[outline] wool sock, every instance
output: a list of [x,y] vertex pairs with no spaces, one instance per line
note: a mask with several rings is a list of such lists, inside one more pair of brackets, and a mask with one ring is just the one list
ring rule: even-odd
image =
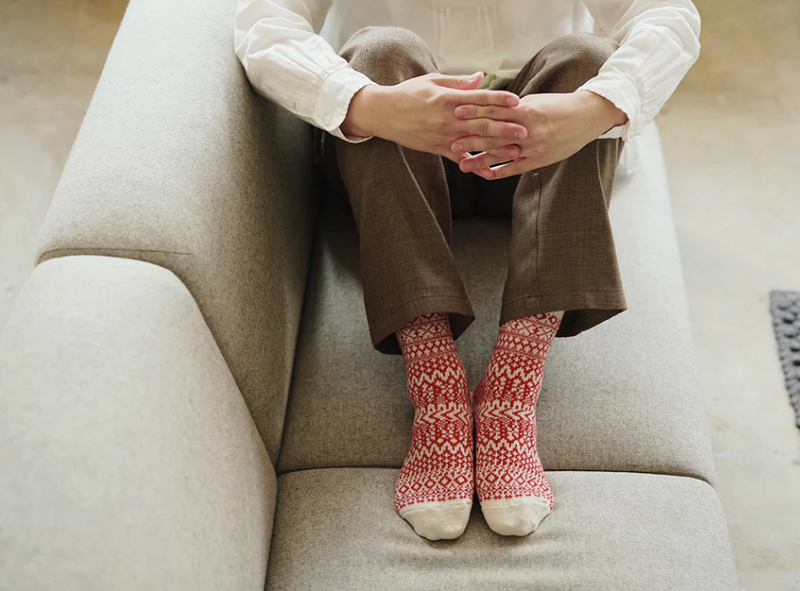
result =
[[508,321],[501,325],[487,369],[475,389],[474,398],[476,434],[476,477],[477,491],[482,511],[489,527],[498,534],[522,536],[532,533],[553,508],[553,497],[538,454],[535,409],[540,391],[547,355],[562,318],[563,312],[537,314]]
[[447,313],[432,313],[417,317],[396,333],[406,365],[408,394],[415,410],[411,445],[396,484],[395,506],[400,516],[410,523],[417,534],[430,540],[453,539],[462,534],[468,522],[474,493],[473,426],[469,391],[464,367],[456,349]]

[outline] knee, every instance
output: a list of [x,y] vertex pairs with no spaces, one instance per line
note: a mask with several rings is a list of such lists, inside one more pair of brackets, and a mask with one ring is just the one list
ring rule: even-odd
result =
[[379,84],[384,85],[393,85],[408,79],[436,71],[435,63],[431,51],[420,36],[404,28],[381,26],[370,26],[359,30],[345,43],[340,54],[355,69],[363,73]]
[[586,33],[579,33],[564,36],[550,43],[540,52],[539,57],[543,62],[543,71],[546,73],[548,92],[572,92],[596,75],[605,62],[619,46],[613,39],[601,37]]

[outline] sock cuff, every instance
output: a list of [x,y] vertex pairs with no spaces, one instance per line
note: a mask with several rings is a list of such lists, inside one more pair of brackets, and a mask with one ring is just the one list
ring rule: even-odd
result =
[[546,343],[549,345],[552,341],[559,328],[561,321],[561,314],[557,313],[541,313],[535,315],[522,317],[510,320],[501,325],[498,335],[498,341],[502,339],[527,339]]
[[446,313],[431,313],[416,317],[403,327],[396,331],[396,335],[401,348],[410,345],[434,338],[443,338],[450,337],[452,340],[452,333],[449,321],[449,315]]

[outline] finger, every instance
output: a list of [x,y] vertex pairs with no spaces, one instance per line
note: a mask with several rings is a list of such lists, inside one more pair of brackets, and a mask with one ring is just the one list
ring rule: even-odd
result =
[[512,107],[500,105],[478,106],[480,105],[459,105],[454,109],[454,114],[457,118],[462,120],[486,118],[491,119],[509,121],[513,121],[517,120],[518,111]]
[[[496,121],[492,119],[483,118],[481,119],[471,119],[462,121],[455,127],[460,131],[472,135],[483,137],[504,138],[508,140],[517,141],[527,138],[527,131],[526,127],[517,123],[502,121]],[[470,151],[484,150],[488,148],[485,147],[477,147]],[[497,145],[487,147],[490,149],[497,147]]]
[[[459,154],[464,154],[468,152],[482,152],[495,150],[512,145],[517,145],[520,140],[515,137],[501,137],[477,135],[469,135],[458,139],[451,143],[450,149]],[[511,125],[504,122],[500,125]],[[476,122],[482,120],[472,120]]]
[[488,180],[496,180],[522,174],[534,169],[528,158],[523,157],[506,164],[502,164],[494,168],[484,168],[473,172]]
[[470,104],[482,106],[486,106],[493,105],[511,107],[518,106],[520,100],[518,96],[511,92],[498,90],[470,90],[464,89],[463,91],[455,94],[454,97],[457,104]]
[[485,152],[472,156],[468,156],[462,159],[459,163],[460,169],[464,172],[477,171],[488,167],[495,164],[506,162],[513,160],[519,157],[521,152],[518,146],[508,146],[498,150]]
[[433,83],[439,86],[455,89],[464,90],[469,90],[476,89],[482,81],[484,76],[482,72],[477,72],[469,76],[463,75],[459,76],[439,75],[432,78]]
[[480,155],[466,159],[462,159],[459,164],[459,167],[462,172],[470,172],[487,170],[490,166],[511,161],[513,159],[506,155],[501,154],[501,155],[485,152]]

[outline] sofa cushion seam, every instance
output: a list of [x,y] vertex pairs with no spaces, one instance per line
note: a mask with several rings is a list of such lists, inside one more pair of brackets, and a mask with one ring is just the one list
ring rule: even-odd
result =
[[193,256],[193,253],[169,250],[153,249],[120,248],[114,247],[75,247],[73,248],[59,248],[47,250],[41,253],[37,258],[37,264],[41,263],[49,258],[58,256],[62,253],[70,253],[66,256],[80,256],[81,253],[86,252],[90,253],[107,252],[142,253],[165,254],[169,254],[185,256]]
[[[618,473],[622,474],[626,473],[659,476],[669,476],[681,478],[690,478],[705,483],[715,490],[715,486],[706,478],[701,476],[687,473],[659,472],[653,472],[633,470],[613,470],[591,469],[578,469],[561,468],[546,470],[546,472],[585,472],[608,473]],[[298,472],[303,472],[315,470],[346,469],[383,469],[400,470],[400,467],[380,464],[370,464],[366,465],[342,465],[307,467],[297,468],[275,472],[278,478],[286,475]]]

